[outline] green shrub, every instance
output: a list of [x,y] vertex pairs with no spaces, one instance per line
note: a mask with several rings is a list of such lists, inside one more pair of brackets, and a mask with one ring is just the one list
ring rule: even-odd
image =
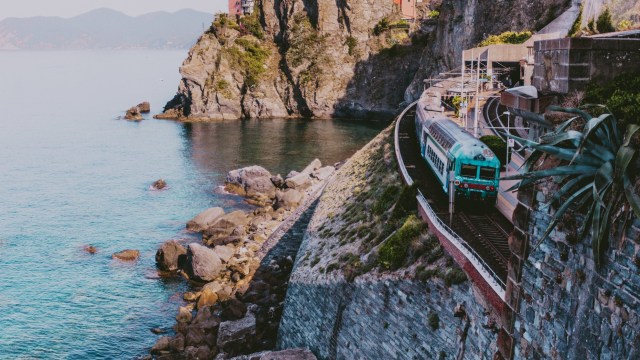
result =
[[240,18],[239,22],[240,24],[240,28],[243,34],[249,34],[261,40],[265,39],[264,38],[264,33],[260,21],[258,17],[257,12],[250,15],[246,15]]
[[328,273],[336,270],[340,269],[340,265],[337,263],[332,263],[327,266],[325,271]]
[[630,20],[626,19],[619,22],[616,28],[619,31],[625,31],[633,29],[635,26],[633,22]]
[[264,48],[257,40],[246,37],[242,37],[235,40],[235,45],[227,49],[226,50],[233,62],[237,64],[242,68],[245,79],[245,86],[249,88],[256,85],[266,70],[265,65],[270,55],[269,49]]
[[389,29],[390,23],[389,19],[386,17],[384,17],[376,24],[373,30],[373,34],[377,36],[381,35],[383,33]]
[[425,224],[414,215],[410,215],[399,230],[387,240],[379,249],[378,263],[381,268],[389,270],[395,270],[401,267],[407,258],[409,244],[423,232],[425,228]]
[[439,317],[437,313],[431,313],[428,317],[428,322],[431,329],[435,331],[436,330],[439,328]]
[[348,36],[345,41],[344,43],[348,48],[348,53],[351,57],[355,55],[357,51],[358,41],[355,37],[351,36]]
[[397,186],[393,185],[386,188],[373,206],[372,211],[374,214],[379,215],[383,213],[389,209],[394,202],[400,190]]
[[500,137],[492,135],[487,135],[486,136],[482,136],[479,140],[486,144],[493,153],[497,156],[500,161],[503,167],[511,159],[507,159],[507,144]]
[[498,35],[492,35],[482,41],[479,45],[480,47],[485,46],[496,44],[521,44],[528,40],[532,35],[531,31],[516,32],[508,31]]
[[421,281],[426,281],[430,279],[439,275],[439,270],[437,269],[426,269],[422,268],[422,269],[416,271],[416,278]]
[[415,212],[417,208],[417,202],[416,198],[417,194],[418,182],[414,182],[411,186],[404,186],[401,191],[390,218],[390,221],[396,221],[401,219],[410,214]]
[[576,36],[580,32],[581,28],[583,9],[583,5],[581,3],[579,12],[577,17],[573,24],[568,33],[568,36],[572,37]]
[[452,269],[447,272],[444,277],[444,279],[446,286],[456,285],[464,282],[468,279],[467,278],[465,274],[462,270],[455,268],[457,269]]
[[428,18],[435,18],[439,17],[440,13],[438,10],[434,10],[430,11],[427,15]]
[[611,81],[601,85],[594,82],[587,86],[585,97],[585,103],[598,104],[602,104],[606,105],[616,118],[623,128],[628,124],[634,123],[636,124],[640,123],[640,71],[625,73],[619,75]]
[[596,22],[596,30],[600,33],[604,33],[616,31],[613,25],[612,20],[611,14],[608,8],[605,8],[605,9],[599,16]]

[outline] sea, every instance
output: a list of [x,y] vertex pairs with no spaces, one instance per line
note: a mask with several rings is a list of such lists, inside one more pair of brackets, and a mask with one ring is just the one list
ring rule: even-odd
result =
[[[200,241],[184,230],[186,222],[207,207],[220,206],[229,211],[248,207],[241,199],[221,191],[227,171],[256,164],[284,176],[291,170],[300,170],[316,157],[326,165],[345,160],[370,140],[387,124],[360,120],[296,120],[286,119],[231,121],[191,124],[150,118],[135,123],[120,119],[128,107],[147,100],[156,114],[175,93],[180,79],[178,69],[187,51],[121,51],[0,52],[0,359],[136,359],[146,354],[157,338],[149,329],[171,329],[186,286],[184,279],[158,277],[154,258],[156,250],[165,240]],[[126,263],[111,259],[112,253],[126,249],[140,250],[140,260]],[[151,190],[150,185],[162,177],[169,187],[162,191]],[[92,256],[82,248],[94,245],[98,251]]]

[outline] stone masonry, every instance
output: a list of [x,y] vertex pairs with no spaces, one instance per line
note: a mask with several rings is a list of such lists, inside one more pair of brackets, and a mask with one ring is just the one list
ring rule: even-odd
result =
[[[640,359],[640,263],[638,255],[640,248],[640,219],[628,219],[625,234],[621,235],[624,219],[617,223],[604,264],[599,269],[595,264],[589,239],[575,241],[575,223],[580,224],[582,219],[567,220],[546,240],[526,258],[528,243],[535,243],[550,222],[550,214],[519,206],[514,217],[518,228],[511,241],[513,254],[507,289],[507,301],[514,310],[513,337],[515,359]],[[545,201],[545,189],[531,193],[521,192],[520,201],[536,204]]]

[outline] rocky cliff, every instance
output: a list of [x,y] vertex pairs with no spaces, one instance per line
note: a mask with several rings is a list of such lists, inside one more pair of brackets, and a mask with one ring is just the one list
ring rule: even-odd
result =
[[[503,0],[498,3],[473,0],[435,0],[422,3],[418,12],[426,17],[413,24],[401,21],[391,0],[261,0],[256,2],[256,14],[238,21],[219,17],[191,50],[180,70],[183,77],[176,96],[159,117],[192,120],[302,116],[319,118],[389,116],[395,112],[402,101],[414,99],[422,89],[422,80],[441,71],[456,68],[460,62],[462,49],[474,45],[486,36],[508,30],[539,29],[569,6],[571,0],[546,0],[531,2],[520,0]],[[429,10],[439,10],[439,16],[428,17]]]

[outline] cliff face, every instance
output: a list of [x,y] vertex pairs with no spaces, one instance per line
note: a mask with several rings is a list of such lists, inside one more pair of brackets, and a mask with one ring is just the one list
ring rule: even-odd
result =
[[499,4],[469,0],[437,0],[423,3],[420,14],[434,8],[441,12],[437,18],[417,22],[411,39],[407,34],[407,24],[401,22],[391,0],[257,0],[255,20],[245,19],[239,25],[232,21],[217,21],[199,40],[191,50],[180,71],[183,77],[176,97],[168,103],[163,117],[197,119],[260,118],[298,116],[326,118],[350,116],[355,117],[388,116],[394,113],[402,101],[414,99],[422,90],[422,80],[438,72],[457,68],[462,49],[474,45],[486,35],[512,30],[539,29],[569,6],[570,0],[544,0],[533,3],[521,0],[503,0]]

